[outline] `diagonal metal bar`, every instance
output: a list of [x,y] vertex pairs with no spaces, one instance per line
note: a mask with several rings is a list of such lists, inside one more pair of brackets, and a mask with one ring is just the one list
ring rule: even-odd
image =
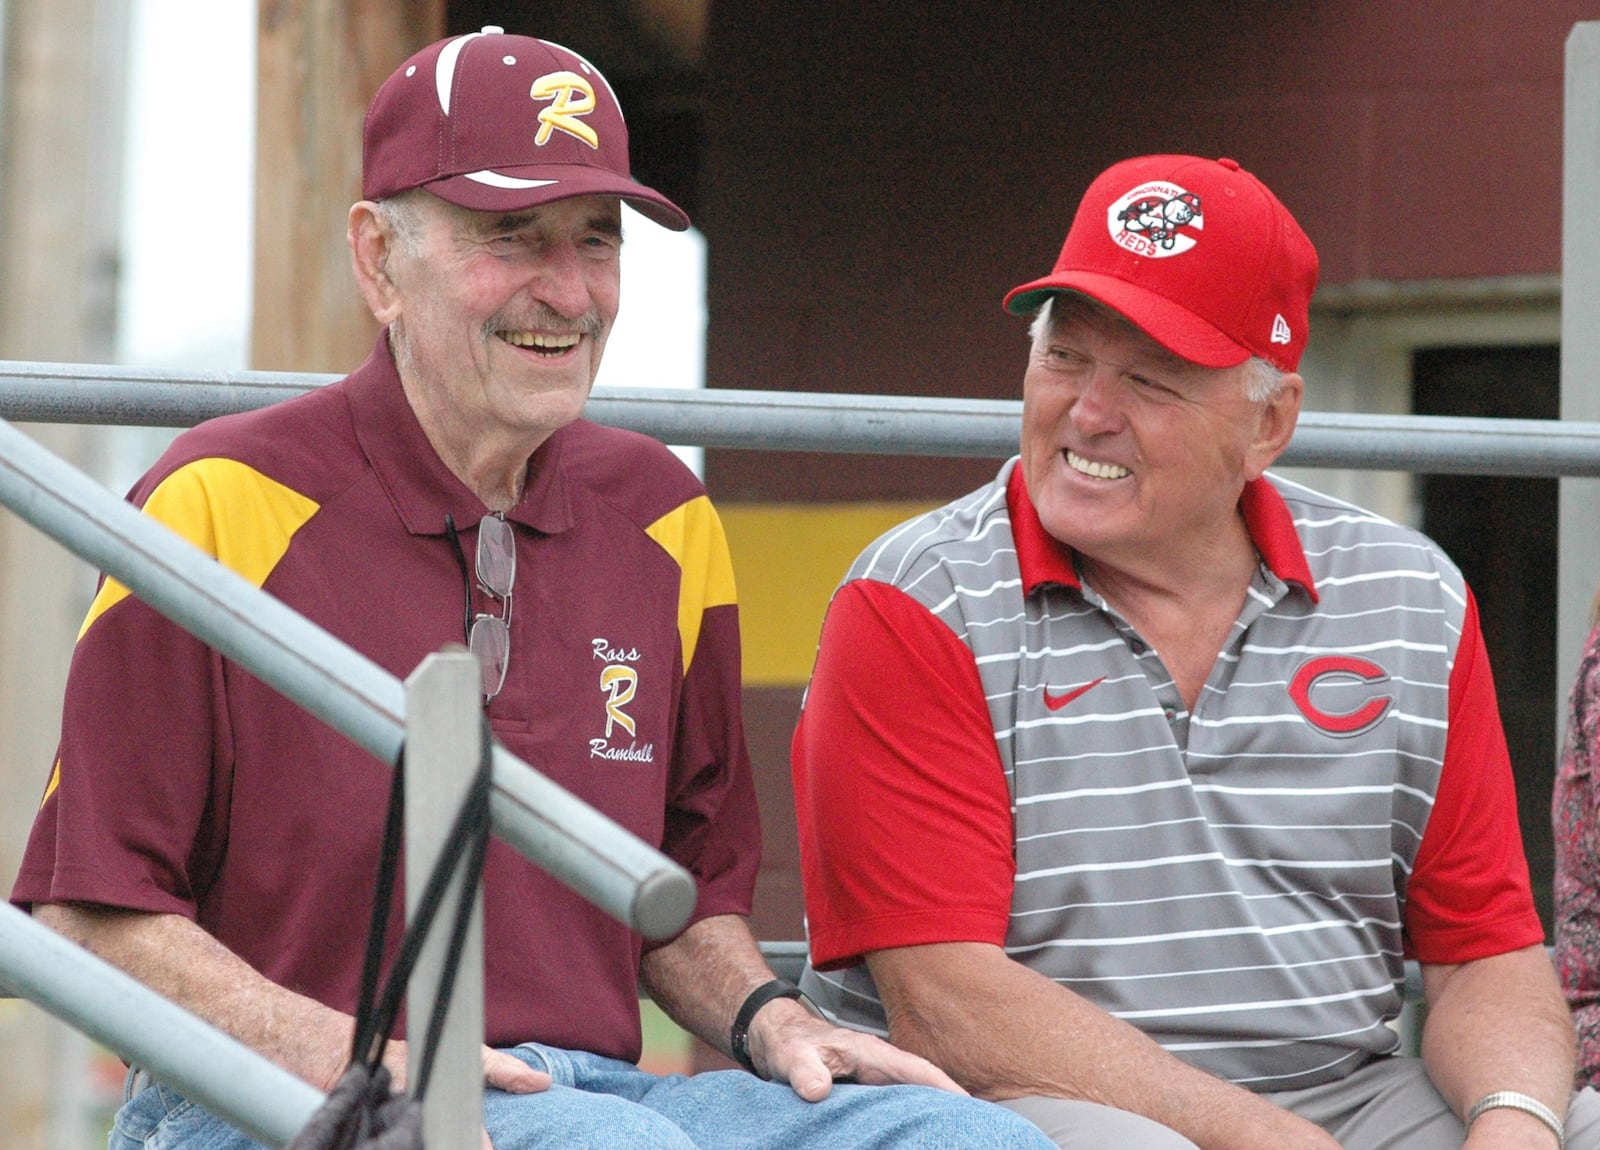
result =
[[[404,736],[404,688],[396,677],[178,537],[4,422],[0,422],[0,502],[127,587],[144,601],[344,733],[384,762],[393,762]],[[681,867],[505,750],[495,748],[492,823],[497,834],[560,881],[624,923],[650,937],[669,937],[687,921],[695,900],[695,882]]]
[[221,1115],[258,1140],[280,1147],[292,1139],[323,1100],[324,1094],[237,1041],[175,1005],[115,967],[46,928],[9,904],[0,903],[0,986],[34,1002],[214,1113]]

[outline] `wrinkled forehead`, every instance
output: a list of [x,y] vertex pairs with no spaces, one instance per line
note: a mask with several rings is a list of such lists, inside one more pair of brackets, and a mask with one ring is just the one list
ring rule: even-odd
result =
[[1164,347],[1142,329],[1115,310],[1084,294],[1071,290],[1059,292],[1054,296],[1048,334],[1054,337],[1066,337],[1076,333],[1088,333],[1129,345],[1129,349],[1141,358],[1157,362],[1172,369],[1200,371],[1209,370],[1182,358]]
[[457,209],[466,216],[470,229],[481,234],[494,234],[522,231],[533,231],[561,227],[583,230],[592,230],[621,235],[620,200],[615,197],[588,196],[554,202],[515,212],[499,212]]
[[[1197,364],[1170,351],[1120,313],[1088,296],[1074,291],[1062,291],[1054,297],[1048,330],[1038,333],[1037,339],[1058,340],[1069,344],[1079,341],[1100,345],[1094,352],[1095,356],[1122,367],[1156,375],[1168,383],[1203,389],[1249,385],[1250,361],[1230,367],[1215,368]],[[1074,349],[1089,355],[1089,347]]]
[[621,200],[614,196],[589,195],[557,200],[513,212],[482,210],[463,207],[442,199],[423,189],[402,194],[425,206],[427,217],[460,234],[478,237],[548,229],[593,230],[618,236],[622,233]]

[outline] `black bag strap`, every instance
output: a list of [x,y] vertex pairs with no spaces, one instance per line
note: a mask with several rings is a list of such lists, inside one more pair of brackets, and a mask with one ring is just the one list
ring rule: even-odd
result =
[[[286,1150],[423,1150],[421,1101],[429,1079],[453,988],[487,849],[493,738],[486,719],[483,725],[480,762],[402,940],[393,968],[379,991],[382,957],[399,864],[404,820],[404,745],[400,750],[393,773],[361,983],[351,1061],[341,1079]],[[424,1043],[421,1064],[409,1096],[390,1093],[390,1073],[381,1061],[407,983],[453,874],[464,872],[463,893],[452,927],[450,941]]]
[[380,993],[378,983],[403,838],[405,749],[402,744],[393,774],[361,982],[351,1058],[372,1072],[380,1065],[405,989],[451,878],[460,870],[464,875],[463,892],[454,920],[438,991],[427,1027],[419,1071],[408,1092],[419,1101],[425,1093],[454,985],[476,891],[480,882],[488,845],[493,739],[486,717],[483,722],[480,762],[405,933],[393,965]]
[[391,1078],[386,1067],[379,1066],[373,1074],[363,1065],[352,1063],[321,1105],[284,1150],[426,1150],[422,1135],[422,1107],[415,1100],[390,1091]]

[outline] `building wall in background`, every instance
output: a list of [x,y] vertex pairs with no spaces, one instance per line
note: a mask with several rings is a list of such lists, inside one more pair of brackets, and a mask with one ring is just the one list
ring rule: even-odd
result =
[[[1413,351],[1446,343],[1548,343],[1558,330],[1564,41],[1574,21],[1600,18],[1600,2],[1564,0],[1532,7],[1453,2],[1239,0],[1220,10],[1165,0],[1136,5],[1096,0],[1051,9],[1009,1],[925,8],[826,1],[800,7],[759,0],[716,0],[708,25],[698,221],[709,240],[708,387],[1018,398],[1025,359],[1025,323],[1001,311],[1006,290],[1050,269],[1082,190],[1103,167],[1130,155],[1168,151],[1235,158],[1266,181],[1298,217],[1322,254],[1322,281],[1305,368],[1308,409],[1408,412]],[[722,509],[737,521],[735,565],[745,602],[783,598],[795,582],[832,587],[853,550],[860,501],[942,502],[988,479],[998,462],[724,451],[708,452],[707,479]],[[747,679],[747,723],[770,842],[755,917],[767,937],[796,937],[801,928],[786,754],[822,609],[801,597],[781,635],[746,626],[747,660],[793,677]],[[1307,472],[1297,477],[1415,522],[1418,502],[1408,474]],[[811,552],[762,565],[744,557],[786,548],[794,515],[805,514]],[[1386,288],[1436,282],[1443,293],[1396,302]],[[1523,819],[1548,821],[1536,804]]]
[[[1550,274],[1559,269],[1563,41],[1574,20],[1600,17],[1600,2],[1567,0],[1524,9],[1478,3],[1284,2],[1249,0],[1228,5],[1229,19],[1206,19],[1194,5],[1162,0],[1134,6],[1107,0],[1072,4],[1069,15],[1011,1],[952,7],[937,21],[918,8],[826,1],[798,7],[761,0],[718,0],[710,12],[699,221],[710,242],[710,386],[957,396],[1015,396],[1024,356],[1023,324],[998,306],[1008,288],[1050,268],[1082,189],[1107,164],[1133,154],[1168,151],[1233,156],[1273,187],[1320,248],[1324,285]],[[727,452],[711,465],[722,499],[801,495],[813,498],[922,497],[929,485],[913,466],[886,460],[869,468],[774,467],[772,457]],[[988,467],[952,464],[957,491]]]

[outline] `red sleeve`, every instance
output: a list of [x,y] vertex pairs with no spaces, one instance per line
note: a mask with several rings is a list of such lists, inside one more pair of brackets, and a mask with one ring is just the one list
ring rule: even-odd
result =
[[1449,683],[1449,725],[1445,757],[1437,793],[1408,885],[1405,913],[1407,952],[1424,963],[1458,963],[1503,953],[1542,942],[1544,936],[1534,903],[1518,820],[1514,780],[1499,713],[1489,661],[1482,640],[1475,601],[1469,591],[1462,635]]
[[950,941],[1005,942],[1015,870],[1010,796],[972,653],[942,624],[901,590],[865,579],[842,586],[829,609],[792,756],[809,936],[813,960],[823,971],[853,964],[868,950]]

